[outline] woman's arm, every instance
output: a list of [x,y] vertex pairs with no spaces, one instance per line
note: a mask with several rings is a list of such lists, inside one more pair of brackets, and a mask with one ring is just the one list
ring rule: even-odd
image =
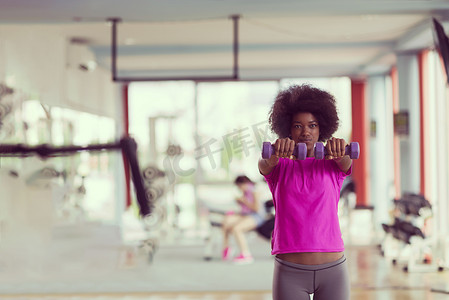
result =
[[352,164],[352,159],[348,156],[350,155],[345,155],[344,157],[335,159],[334,160],[342,172],[347,173],[350,168]]
[[284,157],[289,158],[293,155],[293,151],[295,146],[295,142],[287,137],[282,139],[277,139],[273,145],[274,147],[274,151],[272,155],[269,159],[260,159],[258,164],[259,170],[262,175],[267,175],[273,171],[279,161],[279,157]]
[[270,163],[268,159],[260,159],[258,163],[259,171],[262,175],[267,175],[273,171],[277,164],[279,160],[279,158],[277,158],[277,162],[272,162]]

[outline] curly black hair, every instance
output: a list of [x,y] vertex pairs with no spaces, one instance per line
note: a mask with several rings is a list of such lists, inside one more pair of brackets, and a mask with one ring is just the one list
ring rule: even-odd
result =
[[319,141],[325,141],[333,136],[331,135],[339,128],[339,120],[334,96],[327,92],[307,84],[301,85],[293,85],[284,90],[280,91],[276,97],[269,114],[269,122],[271,126],[271,130],[281,138],[290,137],[292,119],[295,114],[299,112],[308,112],[314,115],[318,122],[320,131]]

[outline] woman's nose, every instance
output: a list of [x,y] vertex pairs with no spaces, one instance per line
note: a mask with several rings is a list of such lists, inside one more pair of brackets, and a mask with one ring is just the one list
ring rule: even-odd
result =
[[310,133],[310,129],[306,127],[302,129],[301,134],[301,135],[306,136],[304,135],[309,135]]

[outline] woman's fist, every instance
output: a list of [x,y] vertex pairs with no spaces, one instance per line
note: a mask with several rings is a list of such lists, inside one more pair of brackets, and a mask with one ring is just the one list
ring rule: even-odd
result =
[[292,157],[295,146],[295,142],[289,138],[284,138],[280,139],[277,139],[273,145],[273,153],[269,159],[266,159],[268,165],[271,166],[275,166],[279,163],[279,158],[291,158],[291,155]]
[[333,159],[338,159],[336,160],[343,158],[345,155],[345,148],[347,144],[345,140],[344,139],[336,138],[334,138],[334,137],[327,141],[326,146],[327,153],[325,158],[328,160]]

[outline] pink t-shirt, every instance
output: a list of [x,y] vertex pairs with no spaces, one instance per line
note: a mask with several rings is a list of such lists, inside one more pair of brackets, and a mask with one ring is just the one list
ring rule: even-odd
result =
[[[244,197],[247,199],[249,203],[254,203],[255,200],[254,195],[254,185],[252,185],[249,189],[244,192]],[[245,215],[248,214],[252,213],[253,211],[247,206],[245,204],[239,203],[241,208],[241,213]]]
[[338,219],[338,204],[341,187],[345,177],[352,173],[352,165],[347,173],[342,172],[333,160],[319,160],[309,157],[304,160],[295,160],[280,158],[279,163],[272,172],[264,176],[272,193],[275,209],[275,224],[272,236],[272,254],[303,252],[339,252],[345,250]]

